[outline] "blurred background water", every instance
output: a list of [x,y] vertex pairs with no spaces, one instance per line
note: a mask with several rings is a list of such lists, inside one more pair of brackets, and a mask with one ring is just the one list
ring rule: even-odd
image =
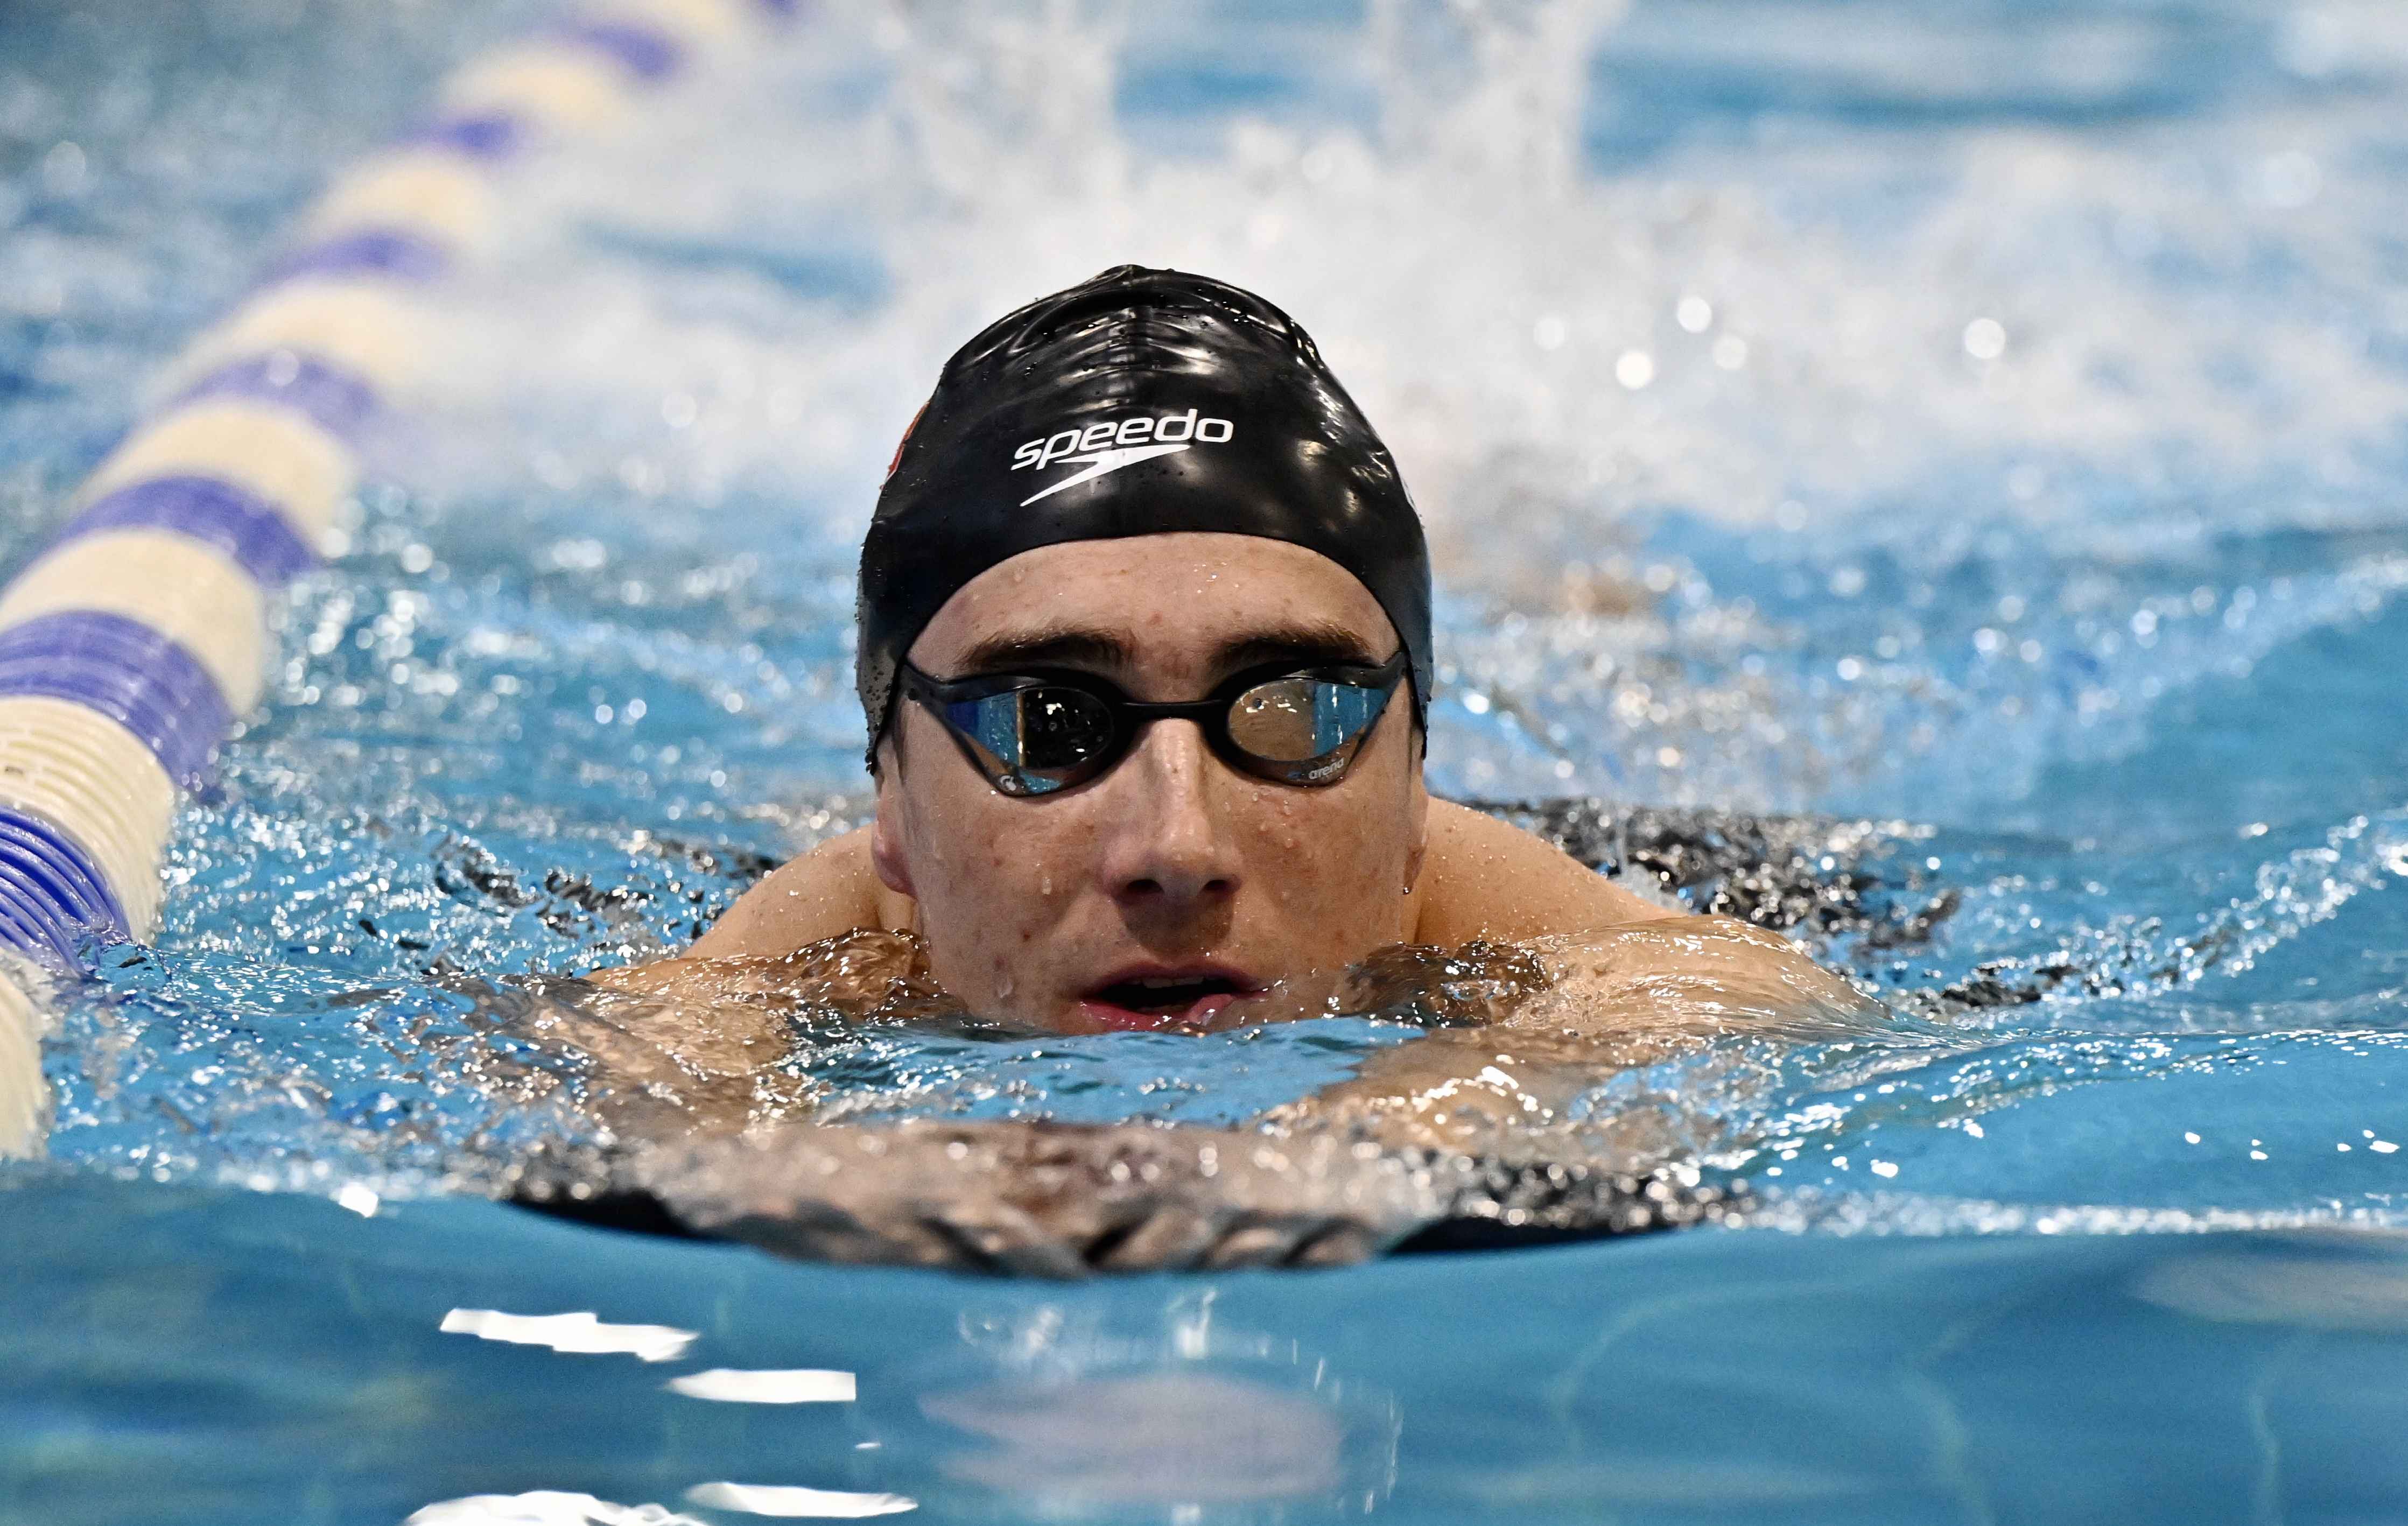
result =
[[[2400,1247],[2408,723],[2388,692],[2407,643],[2406,16],[2381,1],[2031,0],[1226,4],[1187,7],[827,5],[767,56],[519,180],[500,260],[455,291],[441,386],[386,434],[348,553],[293,593],[272,695],[179,831],[165,931],[70,997],[49,1059],[61,1110],[49,1166],[11,1170],[0,1200],[0,1518],[31,1521],[385,1521],[475,1494],[565,1520],[901,1509],[941,1519],[2368,1519],[2399,1512],[2408,1262]],[[1441,584],[1433,783],[1459,797],[1698,809],[1835,909],[1795,929],[1907,1013],[1895,1044],[1745,1051],[1626,1078],[1600,1104],[1670,1105],[1768,1196],[1757,1228],[1299,1276],[1153,1279],[1075,1291],[811,1268],[530,1221],[426,1184],[572,1121],[511,1102],[510,1067],[541,1065],[477,1025],[485,982],[674,948],[771,862],[858,819],[860,728],[849,680],[852,562],[883,463],[945,354],[997,312],[1124,259],[1207,270],[1297,312],[1392,443],[1430,523]],[[533,4],[19,1],[0,23],[0,572],[29,557],[180,341],[240,293],[311,189],[410,121],[443,68],[545,13]],[[897,1081],[919,1110],[1228,1120],[1328,1078],[1392,1032],[1349,1022],[1210,1040],[984,1045],[885,1038],[843,1057],[857,1106]],[[487,1342],[439,1328],[452,1310],[581,1311],[692,1336],[662,1361]],[[857,1373],[854,1403],[756,1408],[662,1385],[726,1366]]]

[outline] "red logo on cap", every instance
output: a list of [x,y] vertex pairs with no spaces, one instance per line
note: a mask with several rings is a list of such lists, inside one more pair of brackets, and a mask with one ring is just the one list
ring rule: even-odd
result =
[[924,402],[906,429],[890,462],[886,476],[891,478],[899,464],[901,457],[911,435],[925,413],[928,403]]

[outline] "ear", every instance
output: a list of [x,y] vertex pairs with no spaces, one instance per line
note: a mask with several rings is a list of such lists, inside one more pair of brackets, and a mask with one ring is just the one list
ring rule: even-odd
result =
[[1429,801],[1420,763],[1417,758],[1412,764],[1410,790],[1411,838],[1405,872],[1405,891],[1409,895],[1417,885],[1426,858],[1428,843],[1428,814]]
[[896,894],[916,898],[909,870],[909,840],[895,749],[891,737],[880,743],[881,765],[876,771],[877,795],[870,847],[872,863],[882,883]]

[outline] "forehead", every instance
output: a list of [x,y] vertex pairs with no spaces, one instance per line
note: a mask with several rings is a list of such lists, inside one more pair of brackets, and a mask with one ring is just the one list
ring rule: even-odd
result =
[[985,570],[952,596],[913,644],[910,656],[921,664],[948,662],[974,645],[1024,633],[1077,629],[1119,635],[1142,657],[1201,655],[1266,630],[1296,627],[1299,622],[1338,627],[1357,635],[1370,654],[1392,650],[1397,639],[1383,610],[1367,588],[1343,567],[1316,551],[1267,537],[1215,533],[1174,533],[1054,545],[1022,553]]

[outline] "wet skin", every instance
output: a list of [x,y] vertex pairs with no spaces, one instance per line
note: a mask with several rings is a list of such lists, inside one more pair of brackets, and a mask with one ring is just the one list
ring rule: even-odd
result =
[[[963,757],[940,721],[917,704],[899,706],[883,755],[870,858],[884,888],[914,901],[935,978],[973,1010],[1063,1033],[1230,1024],[1323,998],[1339,973],[1377,948],[1411,937],[1414,912],[1408,892],[1423,868],[1428,814],[1411,696],[1400,687],[1344,777],[1324,788],[1300,788],[1247,776],[1216,758],[1194,721],[1155,721],[1117,766],[1091,783],[1033,800],[1001,794]],[[1349,574],[1317,553],[1256,536],[1182,535],[1047,547],[991,568],[951,599],[912,647],[911,662],[943,678],[1049,665],[1097,672],[1140,701],[1201,698],[1231,672],[1272,663],[1385,662],[1399,643],[1379,604]]]
[[[750,891],[684,958],[594,977],[623,991],[668,997],[700,1020],[728,982],[756,982],[821,941],[866,928],[916,933],[942,991],[981,1015],[1056,1033],[1214,1028],[1321,1013],[1354,966],[1396,945],[1519,944],[1543,971],[1524,995],[1488,1016],[1497,1027],[1401,1046],[1372,1057],[1355,1080],[1280,1111],[1273,1123],[1335,1127],[1395,1142],[1460,1145],[1493,1125],[1552,1113],[1556,1094],[1643,1054],[1789,1020],[1867,1021],[1880,1009],[1776,936],[1723,918],[1687,917],[1636,897],[1525,832],[1426,794],[1410,692],[1400,686],[1344,778],[1324,789],[1295,788],[1242,774],[1215,756],[1194,721],[1156,720],[1115,767],[1092,782],[1037,800],[1004,796],[968,761],[939,720],[902,702],[880,747],[876,822],[796,858]],[[1046,547],[993,566],[955,593],[912,647],[914,665],[941,679],[1037,665],[1092,670],[1141,701],[1197,699],[1229,673],[1292,655],[1302,664],[1387,659],[1398,638],[1375,599],[1344,570],[1310,550],[1257,537],[1180,533]],[[1496,1051],[1498,1027],[1516,1030],[1530,1063]]]

